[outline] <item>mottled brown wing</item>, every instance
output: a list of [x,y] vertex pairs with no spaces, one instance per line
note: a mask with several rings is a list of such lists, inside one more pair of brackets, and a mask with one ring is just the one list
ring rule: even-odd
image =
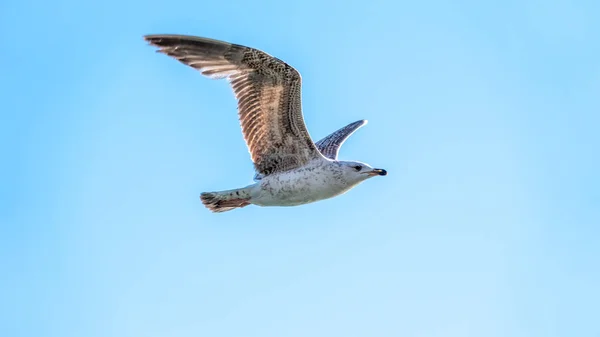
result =
[[256,49],[220,41],[198,37],[177,35],[149,35],[144,37],[150,44],[158,47],[160,52],[173,57],[181,62],[198,70],[204,75],[214,79],[227,78],[231,84],[238,102],[238,110],[242,131],[257,172],[264,175],[285,171],[302,166],[311,160],[321,156],[307,130],[303,119],[301,105],[301,77],[296,70],[282,61]]
[[337,159],[339,150],[342,145],[349,136],[351,135],[358,129],[366,124],[367,124],[367,120],[359,120],[339,129],[326,137],[322,139],[315,144],[318,149],[322,154],[324,156],[330,159],[335,160]]

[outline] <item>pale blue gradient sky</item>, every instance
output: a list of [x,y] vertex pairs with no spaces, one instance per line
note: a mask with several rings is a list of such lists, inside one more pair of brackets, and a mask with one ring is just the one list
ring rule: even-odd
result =
[[[252,5],[229,1],[105,1],[101,2],[4,0],[0,5],[1,114],[0,259],[0,335],[9,337],[204,336],[263,337],[267,336],[592,337],[600,336],[600,181],[599,177],[600,5],[597,1],[426,1],[422,2],[364,1],[254,1]],[[199,35],[257,47],[290,63],[302,72],[305,120],[315,139],[363,117],[371,122],[347,141],[340,155],[389,170],[389,176],[370,180],[340,198],[295,208],[247,208],[220,215],[210,214],[198,201],[199,192],[240,187],[250,182],[253,170],[238,126],[233,95],[225,81],[211,81],[145,45],[142,34],[171,33]]]

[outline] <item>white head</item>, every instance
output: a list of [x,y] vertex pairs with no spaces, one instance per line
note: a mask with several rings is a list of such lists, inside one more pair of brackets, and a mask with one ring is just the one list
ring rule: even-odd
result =
[[372,167],[365,163],[354,161],[337,161],[340,165],[341,173],[344,179],[349,183],[353,185],[361,182],[369,178],[376,176],[383,176],[387,175],[387,171],[383,169],[377,169]]

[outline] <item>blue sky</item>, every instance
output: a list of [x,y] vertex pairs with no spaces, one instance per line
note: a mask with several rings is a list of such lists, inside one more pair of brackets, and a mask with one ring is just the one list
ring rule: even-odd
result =
[[[600,165],[598,160],[600,112],[600,4],[596,1],[329,1],[255,1],[251,4],[231,1],[98,1],[4,1],[0,5],[0,58],[2,62],[0,144],[0,266],[0,336],[248,336],[428,336],[595,337],[599,335],[600,271]],[[252,179],[252,166],[238,126],[234,96],[225,81],[212,81],[147,46],[141,36],[153,33],[189,34],[221,39],[262,49],[296,67],[302,73],[305,120],[315,139],[363,117],[371,122],[344,144],[340,158],[359,160],[388,170],[389,176],[370,180],[341,197],[295,208],[247,208],[217,215],[201,207],[199,192],[242,187]]]

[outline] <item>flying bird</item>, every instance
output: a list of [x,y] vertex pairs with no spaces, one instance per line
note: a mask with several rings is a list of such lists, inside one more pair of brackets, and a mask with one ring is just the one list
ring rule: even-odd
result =
[[211,79],[227,79],[232,87],[238,103],[238,113],[243,135],[249,150],[256,173],[253,184],[242,188],[222,191],[201,193],[200,200],[211,212],[224,212],[254,204],[260,206],[296,206],[334,197],[346,192],[367,179],[376,176],[385,176],[387,172],[357,161],[338,161],[339,149],[346,139],[359,128],[366,124],[366,120],[356,121],[334,132],[315,144],[311,138],[304,122],[301,105],[301,77],[298,71],[284,62],[260,50],[244,46],[206,38],[180,35],[145,35],[145,40],[158,48],[158,52],[166,54],[195,69]]

